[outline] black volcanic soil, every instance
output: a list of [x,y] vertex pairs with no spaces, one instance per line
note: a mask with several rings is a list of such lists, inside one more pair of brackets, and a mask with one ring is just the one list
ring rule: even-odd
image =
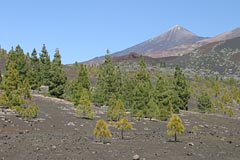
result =
[[[55,99],[45,98],[41,96],[34,96],[33,101],[40,105],[40,112],[37,119],[31,122],[27,122],[11,114],[5,114],[0,112],[0,158],[3,160],[40,160],[44,159],[59,160],[131,160],[134,155],[138,154],[142,160],[158,160],[162,159],[167,160],[188,160],[192,159],[197,160],[240,160],[240,120],[236,117],[232,118],[216,115],[211,115],[205,116],[201,114],[189,112],[184,112],[180,115],[184,122],[186,129],[185,133],[178,136],[179,142],[172,142],[172,137],[167,136],[166,131],[166,122],[161,122],[145,120],[139,121],[132,119],[133,129],[125,132],[125,139],[121,141],[119,131],[110,127],[113,134],[113,138],[109,140],[109,144],[100,144],[93,136],[93,129],[97,119],[106,115],[98,113],[95,120],[82,119],[75,116],[74,111],[71,104],[66,102]],[[198,126],[197,134],[193,134],[191,131],[194,125]]]

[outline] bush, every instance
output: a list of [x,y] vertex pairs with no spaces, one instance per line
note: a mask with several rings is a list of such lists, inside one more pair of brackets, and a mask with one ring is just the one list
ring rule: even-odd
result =
[[36,117],[38,112],[39,108],[36,104],[32,103],[27,107],[26,108],[19,106],[14,106],[13,108],[17,114],[20,114],[18,115],[25,119],[30,120],[35,117]]

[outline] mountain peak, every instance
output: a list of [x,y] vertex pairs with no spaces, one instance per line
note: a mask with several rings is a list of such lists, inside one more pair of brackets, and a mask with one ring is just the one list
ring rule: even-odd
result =
[[187,30],[185,28],[179,25],[175,25],[168,30]]
[[194,36],[198,36],[185,28],[179,25],[176,25],[170,28],[170,29],[163,33],[164,34],[172,34],[170,35],[175,34],[180,34],[186,36],[190,36],[190,37]]

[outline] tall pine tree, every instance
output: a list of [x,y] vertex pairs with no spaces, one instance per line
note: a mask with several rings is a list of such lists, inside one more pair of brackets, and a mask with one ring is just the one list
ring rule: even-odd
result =
[[121,80],[120,76],[121,77],[119,69],[117,68],[113,65],[111,55],[110,57],[109,52],[107,49],[107,54],[105,57],[105,62],[102,67],[101,67],[96,86],[94,90],[94,94],[93,97],[95,102],[99,104],[107,104],[108,102],[108,101],[113,94],[117,96],[120,96]]
[[8,66],[4,75],[3,82],[3,88],[5,91],[8,101],[6,105],[9,107],[18,106],[22,105],[24,102],[22,98],[21,97],[21,90],[22,92],[20,85],[20,78],[19,73],[14,63],[10,61],[10,63],[8,60]]
[[36,89],[40,87],[41,85],[41,81],[40,66],[40,62],[38,56],[37,58],[37,53],[36,49],[33,49],[33,50],[30,57],[30,66],[29,77],[29,81],[31,88],[32,89]]
[[[77,80],[72,82],[76,83],[73,85],[75,85],[73,89],[74,104],[77,105],[79,104],[79,101],[82,95],[83,89],[85,89],[90,93],[90,82],[88,70],[86,65],[80,64],[78,75],[77,79],[75,79]],[[92,97],[90,95],[88,96]]]
[[124,104],[126,107],[126,109],[130,110],[133,104],[133,98],[134,92],[133,92],[135,87],[134,76],[131,72],[127,72],[129,73],[122,73],[124,74],[122,79],[122,83],[121,92]]
[[64,89],[67,79],[66,75],[63,69],[63,67],[61,63],[61,56],[58,49],[56,49],[53,61],[51,65],[50,73],[49,86],[49,91],[51,95],[58,97],[62,97],[63,93],[64,93]]
[[7,59],[6,69],[8,69],[9,65],[9,63],[13,63],[15,65],[15,69],[18,71],[19,77],[19,79],[22,83],[23,81],[27,76],[29,68],[29,63],[27,61],[27,57],[24,53],[23,49],[19,46],[21,45],[17,45],[14,51],[13,46],[9,52]]
[[133,106],[132,110],[133,114],[137,115],[140,113],[145,115],[147,110],[147,106],[149,102],[152,95],[152,86],[149,73],[147,71],[145,63],[143,57],[142,57],[139,63],[140,67],[139,71],[135,74],[135,87],[133,91],[133,97],[132,102],[133,100]]
[[78,75],[77,82],[81,84],[83,88],[88,89],[86,90],[90,91],[90,84],[89,73],[86,65],[80,64],[79,72]]
[[41,83],[44,85],[49,85],[50,81],[50,74],[51,64],[50,57],[46,48],[45,44],[43,44],[43,45],[40,56],[40,67]]
[[180,67],[177,65],[175,69],[174,80],[174,88],[178,95],[178,96],[181,100],[181,102],[179,108],[183,110],[187,110],[188,109],[187,107],[188,101],[190,97],[189,85],[188,87],[187,82],[187,81],[185,76]]

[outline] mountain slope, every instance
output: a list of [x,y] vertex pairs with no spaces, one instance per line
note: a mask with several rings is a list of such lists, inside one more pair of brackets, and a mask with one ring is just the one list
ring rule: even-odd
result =
[[174,66],[178,64],[183,68],[187,68],[199,73],[204,74],[214,74],[235,75],[240,75],[240,37],[222,41],[213,42],[202,46],[189,53],[174,59],[174,60],[166,62],[168,66]]
[[201,40],[205,38],[201,37],[200,37],[196,35],[184,28],[178,25],[175,26],[171,28],[167,31],[160,35],[156,37],[143,42],[132,47],[126,49],[122,51],[117,52],[111,55],[114,56],[119,56],[126,55],[132,52],[135,52],[139,54],[143,54],[150,53],[158,51],[162,51],[173,47],[176,46],[184,44],[196,42]]
[[225,32],[214,37],[206,39],[204,39],[200,41],[194,43],[190,43],[176,46],[162,51],[158,51],[149,53],[144,54],[147,56],[149,56],[154,58],[158,58],[170,56],[181,56],[192,51],[197,48],[207,44],[215,42],[220,41],[226,40],[238,37],[240,37],[240,28],[237,28],[230,31],[226,32]]
[[[156,37],[143,42],[134,46],[118,52],[111,54],[111,56],[116,57],[127,55],[130,53],[134,52],[140,54],[144,54],[151,57],[156,58],[162,57],[175,56],[180,54],[175,54],[175,52],[180,50],[178,47],[177,50],[171,51],[171,49],[178,46],[190,44],[194,44],[199,41],[207,38],[201,37],[200,37],[186,29],[178,25],[176,25],[165,32]],[[104,61],[104,56],[100,56],[102,57],[97,57],[83,63],[87,64],[94,65],[102,64]],[[183,49],[181,49],[182,53],[185,53],[186,47],[183,47]],[[163,54],[159,55],[158,53],[161,53],[165,51],[168,51]],[[156,57],[155,56],[156,53]]]
[[232,39],[238,37],[240,37],[240,27],[237,28],[226,32],[225,32],[216,36],[212,38],[203,40],[198,43],[202,44],[205,44],[213,42],[225,40]]

